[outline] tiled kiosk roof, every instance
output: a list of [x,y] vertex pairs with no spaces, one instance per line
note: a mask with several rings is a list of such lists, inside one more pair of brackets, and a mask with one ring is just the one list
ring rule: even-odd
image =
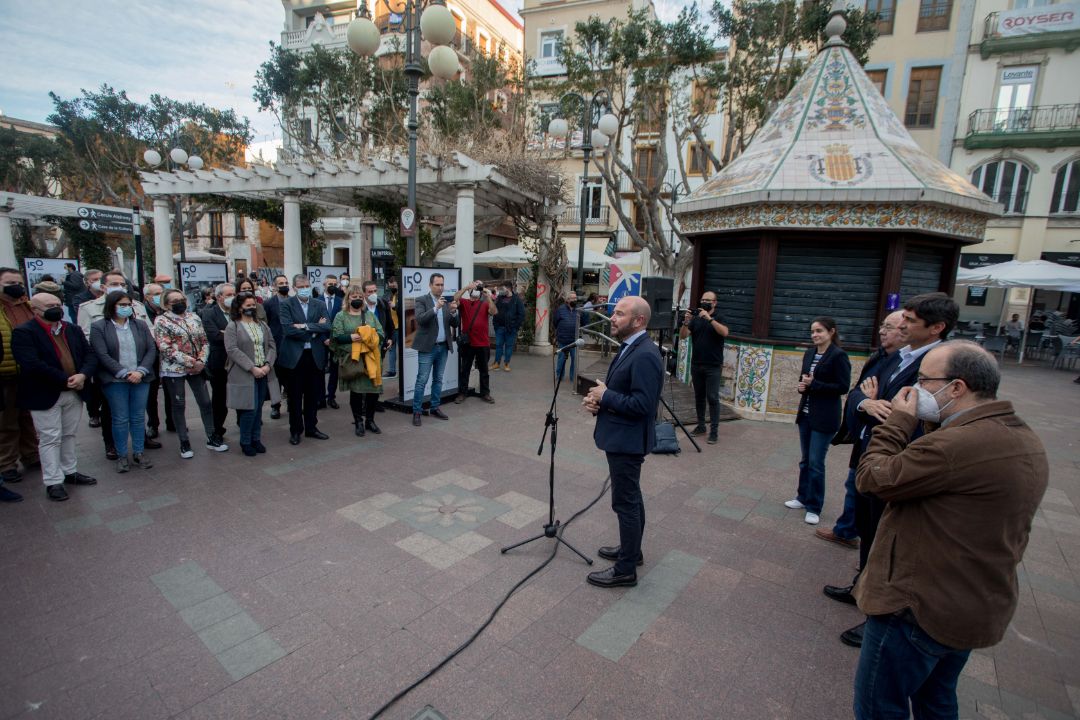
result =
[[841,16],[835,13],[827,30],[830,40],[758,133],[745,152],[676,206],[683,230],[689,234],[771,227],[829,229],[915,230],[954,237],[969,242],[981,242],[987,217],[1000,214],[1001,207],[962,177],[920,149],[840,38],[845,23]]

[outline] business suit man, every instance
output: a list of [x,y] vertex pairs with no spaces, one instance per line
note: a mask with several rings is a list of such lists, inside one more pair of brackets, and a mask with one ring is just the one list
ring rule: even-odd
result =
[[443,375],[452,335],[452,328],[458,327],[460,321],[456,302],[447,303],[443,296],[444,276],[438,273],[432,273],[429,283],[429,294],[415,299],[415,319],[417,328],[411,347],[418,352],[418,366],[413,399],[413,425],[420,427],[425,387],[430,376],[432,384],[430,399],[430,415],[442,420],[449,419],[440,408]]
[[210,377],[214,434],[219,441],[223,438],[225,431],[224,425],[228,412],[226,399],[227,395],[226,351],[224,345],[224,331],[229,322],[229,313],[235,294],[235,287],[227,283],[222,283],[215,287],[215,303],[204,308],[200,314],[210,347],[207,365]]
[[[337,276],[330,274],[324,280],[324,296],[331,325],[335,317],[342,308],[344,293],[339,285]],[[338,378],[338,364],[330,360],[328,364],[327,378],[325,386],[325,397],[324,404],[333,409],[339,409],[339,405],[336,400],[336,393]]]
[[88,381],[97,368],[97,359],[80,329],[62,320],[62,305],[59,299],[47,293],[39,293],[29,301],[35,317],[13,329],[11,351],[21,370],[16,402],[19,409],[30,411],[39,439],[39,455],[47,497],[55,502],[69,499],[63,484],[94,485],[97,479],[77,472],[76,438]]
[[[881,362],[877,372],[849,394],[848,425],[864,453],[870,441],[874,428],[884,423],[892,413],[892,401],[902,388],[915,385],[923,357],[946,338],[957,322],[960,307],[945,293],[929,293],[912,297],[905,303],[899,328],[904,347]],[[860,539],[860,568],[865,568],[886,503],[873,495],[860,493],[856,497],[856,525]],[[825,594],[838,601],[853,604],[852,588],[858,580],[858,575],[850,587],[826,586]],[[852,647],[861,647],[864,622],[841,633],[841,641]],[[922,434],[921,425],[915,429],[912,440]]]
[[331,328],[326,307],[322,301],[312,297],[309,279],[305,274],[298,274],[292,279],[296,295],[280,303],[280,319],[283,339],[277,362],[288,370],[289,378],[287,382],[290,431],[290,444],[298,445],[302,436],[327,440],[329,436],[317,429],[317,405],[323,393],[323,369],[326,365],[328,340]]
[[645,455],[651,452],[655,444],[655,417],[663,380],[663,368],[659,349],[645,333],[651,312],[648,303],[640,297],[628,296],[617,303],[611,319],[611,334],[623,344],[609,367],[605,381],[598,382],[588,393],[582,404],[597,417],[594,436],[597,447],[606,453],[611,480],[612,508],[618,517],[620,544],[616,547],[602,547],[597,554],[616,563],[606,570],[590,573],[587,578],[588,583],[601,587],[635,586],[637,582],[636,566],[643,563],[641,545],[645,522],[644,504],[640,488],[640,472]]
[[[290,290],[289,283],[287,276],[279,274],[273,278],[275,294],[263,302],[263,308],[266,314],[266,322],[270,329],[277,348],[281,349],[284,336],[280,318],[280,305],[288,299]],[[288,376],[288,370],[281,365],[279,360],[274,368],[277,379],[283,389],[287,386]],[[280,401],[271,405],[270,419],[278,419],[282,416],[280,410],[281,405]]]

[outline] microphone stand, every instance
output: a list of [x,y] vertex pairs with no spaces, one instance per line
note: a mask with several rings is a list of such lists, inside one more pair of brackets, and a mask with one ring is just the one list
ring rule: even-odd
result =
[[[554,393],[549,410],[546,415],[544,431],[537,454],[542,455],[545,441],[550,429],[549,496],[549,511],[548,522],[543,527],[543,532],[532,537],[502,548],[500,553],[504,554],[508,551],[542,538],[552,538],[568,548],[580,557],[590,566],[594,563],[593,559],[588,557],[566,541],[558,533],[561,523],[555,519],[554,488],[555,466],[555,454],[557,443],[557,433],[558,419],[556,405],[559,390],[562,380],[561,375],[556,381]],[[570,347],[562,351],[568,352]]]

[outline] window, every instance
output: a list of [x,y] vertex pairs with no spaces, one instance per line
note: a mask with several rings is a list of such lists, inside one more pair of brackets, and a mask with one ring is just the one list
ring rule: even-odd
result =
[[312,120],[309,117],[301,120],[301,144],[308,145],[312,144],[313,130]]
[[234,222],[234,239],[238,242],[243,242],[245,239],[245,235],[243,223],[243,216],[236,214],[233,216]]
[[999,79],[1000,83],[996,105],[995,131],[1024,131],[1028,129],[1032,114],[1029,108],[1033,105],[1034,93],[1039,71],[1039,65],[1023,65],[1002,68]]
[[1006,214],[1024,214],[1031,173],[1028,167],[1020,162],[1009,160],[1007,161],[996,161],[985,164],[976,169],[972,175],[972,184],[1004,206]]
[[882,69],[877,70],[867,70],[866,73],[871,82],[883,97],[885,95],[887,75],[888,70]]
[[941,66],[915,68],[911,70],[904,121],[906,126],[910,128],[933,128],[935,123],[936,107],[942,70]]
[[384,249],[388,247],[386,239],[386,232],[384,228],[376,226],[377,227],[373,227],[372,242],[372,249]]
[[221,212],[211,212],[209,215],[209,227],[210,249],[224,249],[223,218]]
[[585,183],[585,207],[587,220],[601,220],[603,192],[603,183],[602,179],[594,178],[588,178]]
[[542,103],[538,105],[538,110],[540,121],[540,131],[545,134],[551,121],[559,116],[561,109],[559,103]]
[[[687,173],[690,175],[699,175],[706,178],[710,175],[712,167],[704,148],[695,142],[690,142],[688,146]],[[714,143],[708,140],[707,147],[710,152],[714,149]]]
[[718,97],[718,90],[700,81],[694,81],[692,91],[691,112],[695,114],[711,114],[716,112]]
[[346,126],[345,119],[342,115],[335,118],[332,136],[335,144],[339,144],[344,142],[346,138],[345,128]]
[[666,98],[663,90],[646,90],[641,93],[636,100],[636,127],[638,135],[647,134],[659,134],[663,129],[661,125],[666,112]]
[[1051,0],[1014,0],[1013,5],[1013,9],[1022,9],[1030,7],[1037,7],[1049,5],[1051,4]]
[[948,30],[949,26],[952,7],[952,0],[920,0],[917,32]]
[[541,60],[554,61],[558,61],[560,46],[562,42],[563,34],[562,30],[542,32],[540,36],[540,56]]
[[645,211],[641,203],[635,201],[633,204],[633,213],[634,229],[636,230],[640,237],[644,238],[646,235],[646,225],[647,221]]
[[639,179],[645,181],[647,185],[654,187],[658,185],[660,181],[656,148],[642,148],[636,149],[634,153],[634,176]]
[[877,22],[876,24],[879,35],[891,35],[893,32],[893,28],[895,13],[895,0],[867,0],[866,5],[866,10],[868,13],[872,12],[877,14]]
[[1080,158],[1067,164],[1058,171],[1055,177],[1055,181],[1050,209],[1050,213],[1077,213],[1080,208],[1077,203],[1080,198]]

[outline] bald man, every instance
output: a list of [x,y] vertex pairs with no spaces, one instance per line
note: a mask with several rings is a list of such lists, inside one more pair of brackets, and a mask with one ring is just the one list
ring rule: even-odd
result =
[[606,570],[590,573],[587,578],[588,583],[605,588],[637,585],[636,567],[643,564],[641,545],[645,522],[644,506],[640,486],[640,474],[644,456],[652,451],[655,444],[655,417],[663,380],[661,356],[656,344],[645,334],[651,312],[648,302],[639,297],[627,296],[617,302],[611,320],[611,333],[622,345],[610,364],[605,381],[598,381],[585,397],[583,404],[597,419],[594,436],[597,447],[606,453],[611,480],[612,508],[618,517],[620,545],[600,547],[599,557],[614,561],[614,565]]
[[69,499],[64,485],[94,485],[98,480],[77,472],[76,434],[82,413],[83,393],[97,366],[96,356],[90,349],[85,336],[79,327],[64,321],[61,301],[55,296],[44,293],[35,296],[29,301],[35,318],[17,326],[12,335],[11,350],[21,370],[16,402],[19,408],[29,411],[39,438],[39,454],[47,498],[55,502]]

